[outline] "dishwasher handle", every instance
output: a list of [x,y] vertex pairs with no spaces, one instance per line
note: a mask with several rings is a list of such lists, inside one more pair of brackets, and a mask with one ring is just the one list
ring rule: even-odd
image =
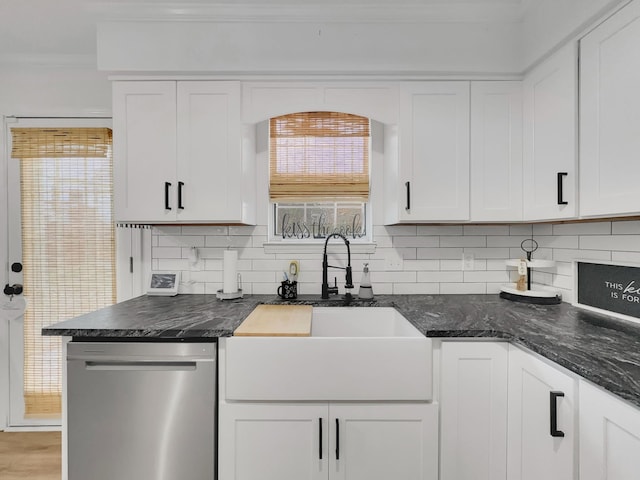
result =
[[85,361],[85,369],[93,371],[196,371],[196,361]]

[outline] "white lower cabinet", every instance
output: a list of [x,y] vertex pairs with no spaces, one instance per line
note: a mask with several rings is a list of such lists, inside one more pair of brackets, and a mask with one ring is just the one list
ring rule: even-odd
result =
[[507,382],[508,344],[493,342],[442,342],[441,353],[441,414],[440,429],[441,433],[440,480],[497,480],[506,478],[507,424]]
[[511,345],[509,356],[508,446],[507,475],[508,480],[570,480],[576,478],[577,442],[576,434],[577,418],[577,380],[543,361]]
[[438,480],[437,454],[438,450],[438,413],[436,404],[424,403],[417,404],[341,403],[222,403],[220,407],[219,440],[219,480],[386,480],[399,477],[405,480]]
[[[219,420],[219,480],[313,480],[326,479],[328,471],[328,408],[326,404],[261,404],[238,403],[221,405]],[[321,459],[319,451],[324,452]]]
[[592,385],[585,381],[579,382],[580,421],[580,480],[637,480],[640,476],[640,410],[630,405],[599,388]]

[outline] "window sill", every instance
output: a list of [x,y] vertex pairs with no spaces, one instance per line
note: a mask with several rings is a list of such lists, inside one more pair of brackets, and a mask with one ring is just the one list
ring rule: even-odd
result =
[[[324,241],[315,243],[301,242],[267,242],[263,244],[264,252],[268,254],[291,253],[322,253],[324,246]],[[375,254],[377,243],[360,243],[350,242],[350,246],[351,254]],[[337,240],[329,242],[332,245],[338,245],[342,242]]]

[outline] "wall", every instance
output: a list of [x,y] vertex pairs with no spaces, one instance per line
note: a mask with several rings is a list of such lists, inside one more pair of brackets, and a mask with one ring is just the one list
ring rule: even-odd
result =
[[596,21],[616,7],[629,2],[629,0],[525,0],[526,6],[524,19],[521,32],[522,49],[521,62],[521,70],[526,70],[539,61],[559,45],[573,38]]
[[[548,271],[535,271],[533,277],[534,281],[560,288],[564,301],[573,302],[573,260],[582,259],[640,263],[640,221],[619,221],[553,225],[543,224],[420,226],[373,226],[377,247],[374,254],[354,254],[352,259],[356,292],[364,262],[369,262],[375,294],[460,294],[465,293],[498,294],[501,284],[517,279],[516,271],[505,266],[505,258],[524,258],[520,246],[522,240],[533,237],[540,246],[533,258],[557,260],[557,267]],[[228,245],[240,251],[238,269],[242,276],[244,293],[274,294],[290,259],[300,259],[300,293],[319,295],[321,280],[322,245],[313,246],[307,253],[265,253],[263,246],[267,238],[266,224],[254,227],[234,226],[206,226],[162,227],[153,229],[152,267],[161,270],[181,270],[185,283],[181,291],[193,293],[215,293],[222,285],[222,252]],[[202,260],[194,272],[187,259],[189,247],[198,247]],[[345,264],[344,248],[337,244],[330,249],[336,256],[330,263]],[[402,268],[389,269],[387,261],[397,253],[403,258]],[[462,254],[474,254],[474,269],[463,270]],[[343,275],[338,273],[338,284],[343,284]]]
[[521,25],[513,20],[503,23],[466,20],[462,22],[436,21],[421,23],[413,21],[394,22],[340,21],[326,22],[231,21],[165,22],[112,22],[98,25],[98,60],[100,69],[118,72],[199,72],[238,75],[255,73],[278,74],[380,74],[384,75],[441,74],[507,74],[519,71],[520,43],[518,39]]

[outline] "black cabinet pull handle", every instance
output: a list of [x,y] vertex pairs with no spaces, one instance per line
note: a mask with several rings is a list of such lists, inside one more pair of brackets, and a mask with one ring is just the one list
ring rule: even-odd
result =
[[182,203],[182,187],[184,186],[184,182],[179,181],[178,184],[178,209],[184,209],[184,207]]
[[340,439],[339,430],[339,420],[337,417],[335,421],[336,425],[336,452],[335,450],[336,456],[336,460],[339,460],[339,437]]
[[566,205],[569,203],[563,199],[563,177],[568,176],[568,172],[558,172],[557,175],[557,204],[560,205]]
[[408,211],[411,207],[410,202],[411,204],[410,187],[410,183],[408,180],[406,183],[405,181],[406,193],[406,205],[405,209]]
[[170,182],[165,182],[165,209],[167,210],[171,210],[171,208],[169,204],[169,190],[172,185]]
[[319,459],[322,460],[323,456],[323,444],[322,446],[323,440],[322,420],[321,416],[318,420],[319,428]]
[[557,397],[564,397],[564,392],[558,391],[550,391],[550,435],[553,437],[563,437],[565,436],[564,432],[557,429],[557,414],[558,416],[557,407]]

